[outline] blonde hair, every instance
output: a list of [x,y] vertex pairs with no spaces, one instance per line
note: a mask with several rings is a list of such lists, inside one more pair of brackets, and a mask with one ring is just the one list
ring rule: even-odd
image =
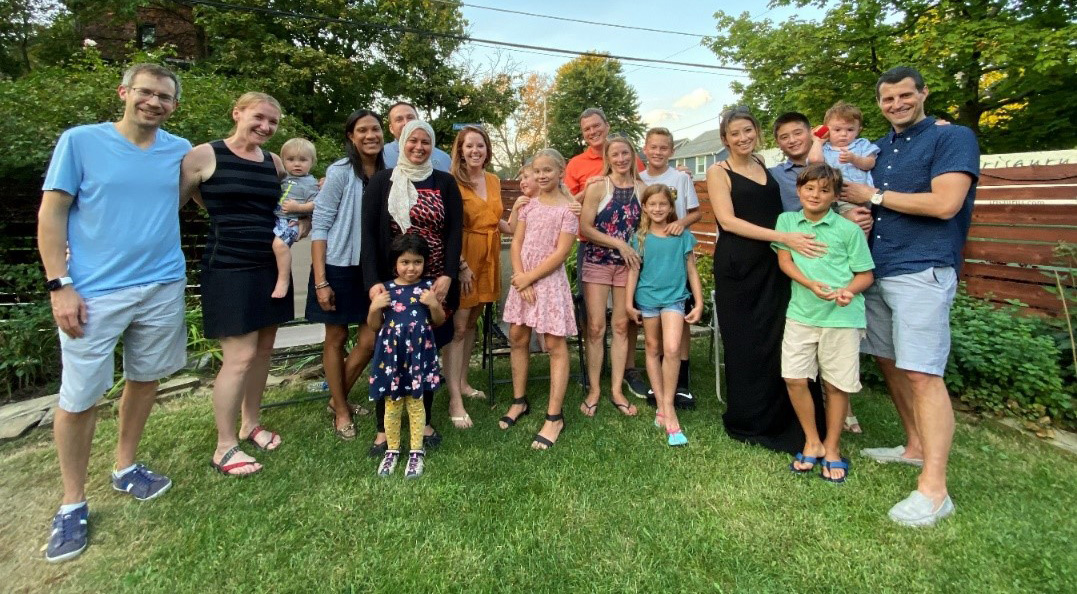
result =
[[621,143],[627,146],[631,152],[632,162],[630,169],[631,175],[634,181],[641,181],[636,164],[638,158],[636,150],[634,146],[627,138],[621,137],[608,138],[603,150],[603,176],[609,176],[612,172],[612,164],[608,156],[610,148],[615,144]]
[[478,126],[466,125],[459,132],[455,138],[451,152],[451,173],[456,179],[458,185],[470,189],[474,188],[469,176],[466,163],[462,153],[466,135],[470,133],[480,134],[486,146],[486,155],[482,165],[483,170],[489,165],[492,157],[492,150],[490,138],[486,131]]
[[664,136],[668,138],[671,146],[672,147],[675,143],[674,137],[672,133],[668,128],[662,127],[654,127],[646,131],[644,142],[648,142],[651,137],[655,135]]
[[[270,95],[260,92],[250,91],[241,95],[236,101],[233,106],[232,111],[243,111],[247,109],[263,103],[269,104],[279,112],[283,113],[282,107],[278,101]],[[238,128],[238,124],[234,124],[232,129],[229,135],[235,134]]]
[[[566,161],[558,150],[551,148],[545,148],[537,151],[524,167],[534,169],[535,162],[540,158],[547,158],[553,161],[556,166],[560,170],[559,179],[563,178],[566,166]],[[571,199],[571,195],[562,181],[558,186],[558,190],[566,198]]]
[[856,122],[861,128],[863,125],[863,113],[858,107],[844,101],[839,101],[826,111],[822,122],[826,124],[833,118],[845,121]]
[[[663,223],[668,224],[677,220],[676,215],[676,208],[671,189],[665,184],[658,183],[649,186],[644,190],[640,201],[641,207],[645,206],[647,202],[652,196],[661,195],[665,197],[670,208],[665,221]],[[642,258],[644,252],[645,238],[650,229],[652,223],[650,218],[645,212],[641,219],[637,232],[637,237],[639,248],[639,253]]]
[[315,145],[307,139],[297,137],[289,139],[281,146],[280,154],[283,158],[285,154],[297,154],[309,156],[313,166],[317,161],[317,153]]

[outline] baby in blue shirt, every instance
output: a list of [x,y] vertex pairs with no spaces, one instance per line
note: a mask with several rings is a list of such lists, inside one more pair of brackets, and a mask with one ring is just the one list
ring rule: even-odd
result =
[[[820,130],[813,136],[814,142],[808,156],[808,163],[825,163],[840,171],[844,181],[861,183],[874,187],[870,171],[874,168],[879,147],[867,139],[859,136],[863,126],[863,115],[860,108],[840,100],[824,114],[824,130]],[[836,209],[840,215],[857,206],[838,199]]]
[[290,248],[299,238],[299,228],[292,222],[312,213],[315,205],[313,199],[319,191],[316,178],[309,173],[316,161],[316,147],[309,141],[302,138],[291,138],[282,145],[280,153],[287,175],[281,182],[282,194],[274,210],[277,217],[274,229],[273,249],[278,272],[278,277],[272,295],[273,299],[287,296],[291,278],[291,263]]

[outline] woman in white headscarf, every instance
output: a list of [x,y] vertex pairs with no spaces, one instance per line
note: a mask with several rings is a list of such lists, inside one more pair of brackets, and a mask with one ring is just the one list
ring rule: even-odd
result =
[[[435,139],[433,129],[425,121],[413,120],[406,124],[400,135],[401,154],[396,167],[378,172],[371,179],[364,191],[362,211],[362,231],[363,277],[371,298],[385,289],[380,284],[394,278],[393,263],[389,261],[389,245],[392,239],[404,233],[413,233],[422,236],[430,246],[431,256],[425,264],[424,276],[435,280],[432,288],[445,308],[449,321],[459,302],[460,290],[458,280],[462,239],[462,201],[458,186],[451,174],[433,169],[430,159]],[[428,391],[424,395],[427,423],[424,433],[424,447],[434,447],[442,438],[430,424],[433,393]],[[378,431],[370,456],[380,458],[385,451],[384,406],[380,400],[377,406]],[[434,329],[435,341],[439,349],[452,341],[453,325],[450,321]]]

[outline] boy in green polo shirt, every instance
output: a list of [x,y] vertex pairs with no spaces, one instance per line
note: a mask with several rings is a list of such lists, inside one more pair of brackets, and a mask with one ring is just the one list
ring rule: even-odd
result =
[[[864,233],[857,225],[837,214],[831,208],[842,188],[842,177],[839,171],[825,164],[812,164],[797,176],[796,187],[803,210],[780,214],[775,228],[778,232],[811,233],[828,248],[824,256],[809,259],[779,243],[771,244],[777,253],[781,270],[794,281],[787,313],[782,348],[782,371],[791,401],[806,436],[805,445],[789,468],[796,474],[807,474],[821,461],[823,479],[836,483],[844,483],[849,471],[849,461],[840,454],[840,440],[850,392],[859,392],[859,349],[866,322],[863,293],[872,283],[874,265]],[[821,442],[815,422],[815,407],[808,389],[808,379],[815,379],[821,371],[826,399],[826,440]]]

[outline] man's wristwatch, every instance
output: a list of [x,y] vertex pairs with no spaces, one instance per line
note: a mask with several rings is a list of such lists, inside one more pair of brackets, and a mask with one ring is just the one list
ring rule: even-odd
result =
[[51,292],[58,290],[65,286],[73,284],[72,279],[67,276],[57,278],[48,280],[47,280],[45,285],[47,290]]
[[870,203],[874,205],[882,205],[883,201],[883,191],[876,191],[870,198]]

